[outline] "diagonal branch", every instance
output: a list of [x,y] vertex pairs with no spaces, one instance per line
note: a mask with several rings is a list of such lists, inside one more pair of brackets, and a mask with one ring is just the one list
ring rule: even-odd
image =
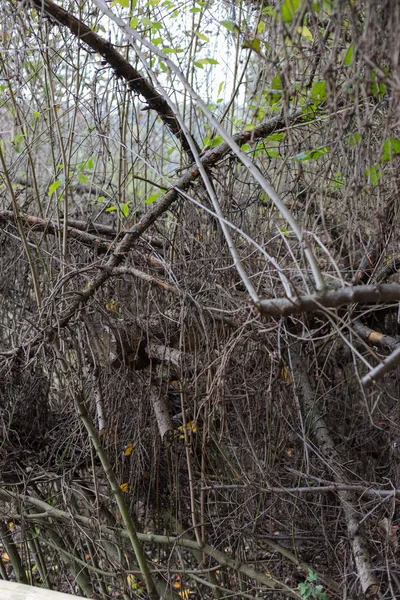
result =
[[31,0],[41,14],[43,12],[54,19],[59,23],[66,26],[75,36],[103,57],[114,71],[116,75],[126,80],[131,90],[139,94],[146,100],[148,107],[156,111],[158,115],[168,127],[181,144],[191,161],[193,160],[193,156],[185,136],[171,108],[161,94],[154,88],[152,84],[139,73],[114,47],[109,41],[105,40],[79,19],[50,0]]
[[[346,476],[343,466],[343,461],[332,437],[329,429],[324,419],[319,412],[315,398],[315,392],[312,387],[308,375],[308,370],[297,349],[292,347],[289,352],[289,358],[295,384],[295,392],[299,399],[301,407],[311,422],[312,432],[320,450],[326,461],[333,469],[334,478],[337,484],[346,483]],[[362,589],[366,598],[376,598],[379,590],[379,582],[373,570],[372,562],[367,543],[359,524],[359,515],[355,505],[354,495],[347,489],[340,488],[337,492],[344,514],[350,543],[352,548],[355,565]]]

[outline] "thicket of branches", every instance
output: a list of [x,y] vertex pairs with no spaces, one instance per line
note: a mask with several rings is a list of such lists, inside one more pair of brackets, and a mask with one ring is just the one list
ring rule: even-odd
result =
[[395,598],[400,596],[398,563],[399,429],[399,240],[398,223],[400,56],[400,7],[392,1],[284,0],[280,2],[134,1],[7,0],[1,3],[0,96],[0,309],[0,497],[1,577],[96,598],[305,598]]

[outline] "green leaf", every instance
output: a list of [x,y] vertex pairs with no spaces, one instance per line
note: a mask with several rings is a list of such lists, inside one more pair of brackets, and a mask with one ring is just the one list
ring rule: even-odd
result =
[[386,140],[383,145],[383,151],[382,155],[380,159],[381,162],[386,162],[392,160],[393,156],[400,153],[400,139],[392,137]]
[[252,40],[245,40],[242,45],[242,49],[252,49],[257,53],[259,53],[261,48],[261,44],[260,39],[256,38]]
[[40,112],[36,111],[34,111],[33,114],[36,118],[40,118],[41,114]]
[[285,133],[283,132],[279,133],[276,133],[272,134],[265,139],[266,142],[271,141],[280,141],[284,139],[285,137]]
[[325,81],[320,81],[315,83],[312,87],[311,94],[311,96],[314,101],[321,102],[325,100],[327,96],[326,89],[326,85]]
[[210,64],[214,65],[215,64],[219,64],[217,60],[212,58],[206,58],[202,59],[198,59],[195,64],[201,65]]
[[318,577],[316,573],[311,569],[308,569],[308,573],[307,578],[308,581],[313,583],[317,581]]
[[243,144],[240,148],[240,150],[245,151],[249,150],[252,147],[247,143]]
[[224,20],[220,21],[221,26],[222,25],[231,32],[234,32],[236,28],[236,26],[234,22],[226,20]]
[[144,204],[148,205],[154,203],[161,195],[162,197],[162,192],[157,192],[149,196],[145,199]]
[[165,54],[177,54],[183,52],[183,50],[181,49],[176,49],[169,47],[163,47],[163,49],[162,49]]
[[281,10],[282,18],[283,22],[288,23],[292,22],[294,18],[296,13],[300,6],[301,0],[284,0],[281,5]]
[[298,31],[303,37],[312,42],[314,41],[313,37],[311,33],[311,32],[307,26],[299,26],[298,29]]
[[257,31],[258,33],[262,33],[264,31],[265,27],[265,23],[264,21],[260,21],[257,26]]
[[57,190],[61,183],[61,181],[59,180],[55,180],[49,187],[48,192],[48,196],[50,196]]
[[78,181],[84,184],[86,184],[88,181],[88,177],[81,173],[79,173],[77,177]]
[[274,90],[282,90],[282,86],[281,79],[279,75],[275,75],[272,80],[271,84],[271,88]]
[[375,164],[365,170],[365,174],[366,176],[370,181],[374,188],[377,185],[382,176],[382,172],[378,164]]
[[278,228],[280,229],[279,230],[283,235],[285,237],[289,237],[290,233],[289,229],[287,227],[283,226],[282,226]]
[[219,85],[217,94],[218,96],[219,97],[221,93],[224,86],[224,81],[222,81]]
[[127,218],[129,215],[129,205],[131,201],[127,201],[127,202],[120,204],[120,210],[124,217]]
[[223,138],[219,136],[214,136],[216,137],[211,138],[208,136],[206,136],[203,141],[203,147],[214,147],[219,145],[223,142]]
[[195,34],[198,38],[198,39],[202,40],[206,42],[209,42],[210,40],[210,38],[203,34],[199,32],[195,32]]
[[344,61],[343,61],[345,66],[349,66],[353,63],[354,59],[354,44],[350,44],[348,48],[344,57]]
[[89,170],[93,169],[94,165],[94,162],[92,157],[88,159],[87,163],[87,167]]
[[153,21],[148,17],[146,16],[142,16],[140,20],[142,24],[146,27],[151,27],[153,25]]
[[123,7],[124,8],[129,8],[130,4],[130,0],[113,0],[110,6],[112,7],[116,5],[119,5]]
[[294,158],[295,160],[299,161],[303,161],[303,162],[311,160],[317,160],[319,157],[324,155],[330,151],[330,146],[324,146],[322,147],[314,148],[314,149],[297,154]]
[[300,594],[304,600],[306,600],[310,597],[312,590],[311,586],[307,583],[303,583],[305,582],[298,584],[298,587]]
[[353,148],[357,145],[358,145],[361,139],[361,135],[357,132],[355,133],[350,135],[348,139],[349,143],[349,145]]
[[279,153],[275,150],[271,149],[266,149],[266,152],[269,157],[274,158],[282,158]]
[[137,26],[139,22],[139,20],[137,16],[134,16],[130,21],[129,25],[131,29],[136,29]]

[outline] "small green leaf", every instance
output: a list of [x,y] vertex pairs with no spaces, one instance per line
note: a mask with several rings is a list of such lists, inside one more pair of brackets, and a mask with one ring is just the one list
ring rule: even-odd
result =
[[283,132],[279,133],[276,133],[272,134],[265,139],[266,142],[271,141],[280,141],[284,139],[285,137],[285,133]]
[[145,199],[144,204],[148,205],[154,203],[162,194],[162,192],[157,192],[149,196]]
[[202,40],[206,42],[209,42],[210,40],[210,38],[203,34],[199,32],[195,32],[195,34],[198,38],[198,39]]
[[265,29],[265,23],[264,21],[260,21],[257,26],[257,31],[258,33],[262,33]]
[[280,76],[279,75],[275,75],[272,80],[271,84],[271,88],[274,90],[280,90],[282,89],[282,85]]
[[153,21],[148,17],[146,16],[142,16],[140,20],[142,24],[146,27],[151,27],[153,25]]
[[400,139],[392,137],[384,141],[383,148],[383,152],[380,161],[385,162],[392,160],[394,155],[400,153]]
[[298,29],[298,31],[303,37],[312,42],[314,41],[313,37],[311,33],[311,32],[307,26],[299,26]]
[[382,176],[382,172],[378,164],[375,164],[365,170],[365,174],[366,176],[370,181],[374,188],[377,185]]
[[266,149],[266,152],[269,157],[274,158],[282,158],[279,153],[275,150],[271,149]]
[[312,99],[315,101],[321,102],[325,100],[327,96],[326,89],[326,85],[325,81],[320,81],[315,83],[312,87],[311,94]]
[[206,58],[202,59],[199,59],[194,63],[200,65],[210,64],[214,65],[215,64],[219,64],[217,60],[212,58]]
[[301,0],[284,0],[281,5],[281,9],[282,19],[284,23],[288,23],[292,22],[294,18],[296,13],[300,6]]
[[48,192],[48,196],[50,196],[57,190],[61,183],[61,181],[59,180],[55,180],[49,187]]
[[343,61],[345,66],[349,66],[353,63],[354,59],[354,44],[351,44],[348,48],[344,57],[344,61]]
[[139,22],[139,20],[137,16],[134,16],[130,21],[129,25],[131,29],[136,29],[137,26]]
[[114,205],[112,206],[111,206],[105,209],[105,212],[110,212],[117,211],[118,209],[118,207]]
[[308,571],[307,580],[312,583],[314,583],[317,581],[318,577],[318,576],[313,570],[309,568]]
[[41,114],[40,112],[36,111],[34,111],[33,114],[36,118],[40,118]]
[[127,201],[127,202],[120,204],[120,210],[124,217],[127,218],[129,214],[129,205],[131,201]]
[[119,5],[123,7],[124,8],[129,8],[130,4],[130,0],[113,0],[110,6],[112,7],[116,5]]
[[361,139],[361,135],[357,132],[355,133],[350,135],[348,139],[349,143],[349,145],[353,148],[357,145],[358,145]]
[[240,150],[245,151],[249,150],[251,147],[250,145],[246,143],[247,144],[243,144],[240,148]]
[[181,49],[176,49],[169,47],[163,47],[163,49],[162,49],[165,54],[177,54],[183,52],[183,50]]
[[287,227],[283,226],[282,226],[278,228],[280,229],[279,230],[283,235],[284,237],[288,237],[290,236],[290,232]]
[[94,162],[92,157],[88,159],[87,163],[87,167],[89,170],[93,169],[94,163]]
[[220,21],[221,26],[222,25],[231,32],[234,32],[236,28],[236,26],[234,22],[226,20],[224,20]]
[[329,152],[330,148],[330,146],[325,146],[321,147],[315,148],[314,149],[297,154],[294,158],[295,160],[299,161],[303,161],[303,162],[311,160],[317,160],[319,157],[324,155]]
[[261,45],[260,39],[256,38],[252,40],[245,40],[242,45],[242,49],[252,49],[257,53],[261,52],[260,51]]

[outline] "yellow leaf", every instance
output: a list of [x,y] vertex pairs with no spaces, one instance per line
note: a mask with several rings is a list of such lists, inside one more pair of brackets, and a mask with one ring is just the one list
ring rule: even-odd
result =
[[290,385],[294,382],[293,381],[290,371],[285,367],[284,366],[281,370],[280,374],[282,378],[285,382],[286,384]]
[[132,574],[128,574],[126,580],[129,587],[134,588],[135,588],[137,584],[137,580],[136,579]]
[[128,483],[122,483],[124,484],[120,484],[120,489],[124,492],[128,492],[130,487]]
[[178,575],[177,575],[174,583],[173,586],[176,589],[180,589],[181,587],[181,577]]
[[311,32],[307,26],[299,26],[298,28],[298,32],[304,37],[310,41],[313,42],[313,37]]
[[3,561],[4,562],[9,562],[10,558],[9,560],[9,556],[5,551],[2,555],[1,553],[1,557]]
[[[194,433],[196,433],[198,431],[197,424],[195,421],[190,421],[186,423],[186,429],[187,431],[191,431]],[[183,431],[185,428],[184,426],[180,426],[179,428],[178,426],[178,430],[183,432]]]
[[194,592],[188,589],[177,592],[184,600],[188,600],[187,599],[190,595],[194,593]]
[[112,311],[114,311],[118,309],[118,305],[116,301],[113,299],[112,299],[105,305],[107,310],[111,312]]
[[134,442],[130,441],[125,448],[123,452],[124,455],[129,456],[130,456],[133,450],[133,443]]

